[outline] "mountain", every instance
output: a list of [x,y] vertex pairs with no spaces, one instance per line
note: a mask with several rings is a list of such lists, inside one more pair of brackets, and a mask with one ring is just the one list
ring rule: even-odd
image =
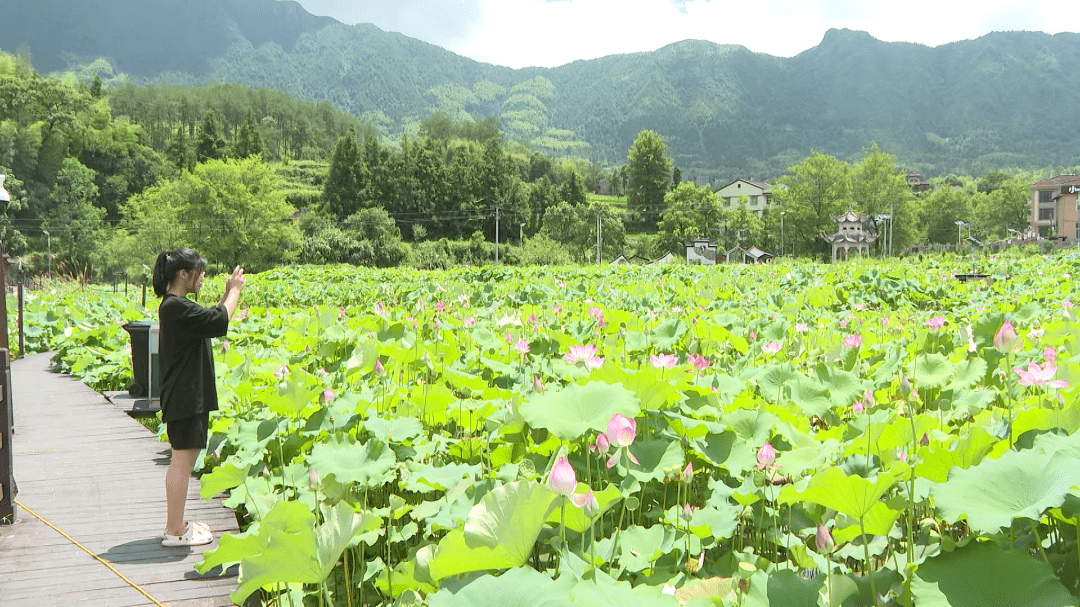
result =
[[622,163],[637,132],[648,127],[661,133],[686,177],[773,176],[816,149],[850,160],[875,141],[906,165],[932,175],[953,172],[982,173],[992,168],[1074,166],[1080,146],[1080,97],[1071,91],[1073,75],[1080,71],[1080,35],[1007,32],[935,47],[878,41],[862,31],[830,30],[819,45],[788,59],[757,53],[740,46],[688,40],[651,52],[611,56],[549,68],[512,69],[473,61],[430,44],[364,24],[347,26],[329,18],[312,16],[294,2],[282,0],[42,0],[15,10],[0,9],[0,48],[29,55],[37,70],[47,73],[71,71],[84,79],[96,72],[106,80],[190,84],[227,81],[282,90],[304,99],[324,99],[369,121],[388,139],[412,131],[434,110],[458,120],[498,115],[509,138],[526,140],[547,154],[584,156],[603,163]]

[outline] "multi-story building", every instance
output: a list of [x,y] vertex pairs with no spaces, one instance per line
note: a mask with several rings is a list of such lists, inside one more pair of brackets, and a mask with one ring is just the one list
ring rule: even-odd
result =
[[1029,205],[1031,210],[1030,221],[1031,228],[1044,238],[1058,238],[1075,243],[1080,237],[1080,212],[1078,212],[1078,193],[1080,193],[1080,174],[1063,174],[1039,181],[1030,186],[1031,194]]
[[717,190],[722,206],[728,209],[737,207],[739,197],[744,195],[748,198],[747,209],[760,213],[769,207],[772,194],[771,188],[766,182],[740,178],[726,184]]

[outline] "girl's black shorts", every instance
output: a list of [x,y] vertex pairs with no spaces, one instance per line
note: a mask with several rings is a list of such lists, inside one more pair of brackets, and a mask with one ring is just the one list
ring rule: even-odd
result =
[[209,413],[204,413],[195,416],[167,422],[167,433],[171,447],[175,450],[202,449],[206,447],[207,443]]

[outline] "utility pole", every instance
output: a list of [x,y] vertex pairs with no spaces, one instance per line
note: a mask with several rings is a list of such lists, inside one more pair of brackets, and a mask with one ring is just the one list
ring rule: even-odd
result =
[[521,222],[519,225],[519,245],[523,247],[523,228],[526,224],[526,222]]
[[601,233],[602,227],[601,214],[598,210],[597,221],[597,261],[598,265],[602,263]]
[[888,254],[890,258],[892,256],[893,248],[893,228],[895,217],[894,205],[890,204],[890,213],[888,239]]
[[496,207],[496,222],[495,245],[496,243],[495,252],[495,264],[498,265],[499,263],[499,215],[500,209],[498,205]]
[[781,222],[781,253],[780,251],[781,256],[785,256],[785,250],[784,227],[784,221],[785,211],[781,210],[780,212]]

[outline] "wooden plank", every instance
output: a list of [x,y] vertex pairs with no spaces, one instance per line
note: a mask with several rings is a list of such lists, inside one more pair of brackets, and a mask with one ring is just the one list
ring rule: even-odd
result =
[[[162,548],[159,539],[165,520],[164,479],[169,457],[169,448],[144,427],[96,393],[72,378],[48,372],[49,354],[29,356],[12,364],[16,434],[13,441],[18,500],[163,602],[190,607],[230,605],[229,593],[236,589],[235,569],[199,575],[192,566],[215,545],[185,548]],[[17,524],[0,527],[0,591],[4,606],[33,607],[74,603],[91,606],[134,607],[153,604],[146,597],[71,541],[21,508]],[[207,501],[199,499],[197,479],[189,485],[186,519],[207,521],[218,535],[238,531],[234,514],[222,506],[220,497]]]

